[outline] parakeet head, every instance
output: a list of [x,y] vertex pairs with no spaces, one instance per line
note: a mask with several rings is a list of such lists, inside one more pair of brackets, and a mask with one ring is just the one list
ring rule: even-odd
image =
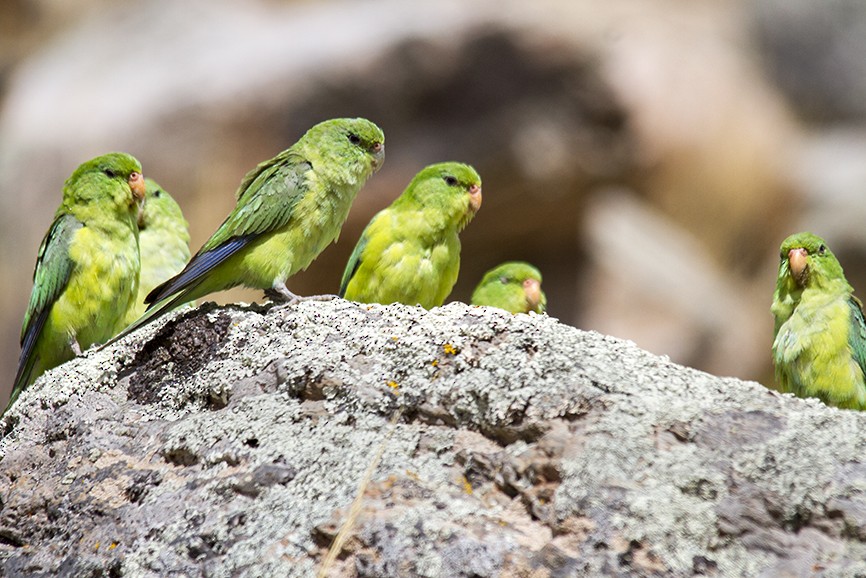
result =
[[384,134],[380,128],[370,121],[362,118],[339,118],[322,122],[310,128],[297,144],[302,148],[313,147],[318,155],[325,157],[328,162],[338,163],[336,166],[358,166],[364,169],[364,174],[356,176],[364,179],[381,167],[385,157]]
[[82,206],[94,203],[100,203],[110,200],[121,210],[129,210],[139,205],[145,197],[145,185],[140,163],[131,155],[115,152],[94,158],[80,165],[67,180],[64,187],[64,205],[69,204]]
[[542,277],[538,269],[526,262],[506,262],[488,271],[484,276],[472,295],[472,303],[476,305],[488,305],[498,307],[516,313],[533,311],[540,313],[546,311],[546,297],[541,288]]
[[777,285],[781,288],[786,288],[790,291],[801,290],[814,287],[819,288],[824,286],[829,282],[836,282],[840,279],[844,280],[844,274],[841,265],[822,238],[809,232],[803,232],[792,235],[783,241],[780,250],[780,264]]
[[451,224],[456,226],[458,231],[463,229],[471,220],[482,205],[482,192],[481,179],[477,172],[469,165],[453,162],[446,162],[431,165],[424,168],[415,176],[395,204],[407,203],[437,210]]
[[145,179],[146,191],[144,204],[138,215],[138,225],[140,230],[144,230],[152,226],[164,226],[168,223],[178,223],[186,228],[186,223],[179,205],[160,185],[151,179]]

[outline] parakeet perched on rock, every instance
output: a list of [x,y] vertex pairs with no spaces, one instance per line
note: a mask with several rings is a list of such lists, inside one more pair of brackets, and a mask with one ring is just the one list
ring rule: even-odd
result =
[[541,288],[542,277],[538,269],[526,262],[506,262],[488,271],[473,292],[471,299],[471,304],[497,307],[513,313],[527,313],[531,311],[542,313],[546,311],[547,299]]
[[297,298],[285,285],[287,279],[310,264],[327,245],[336,239],[357,193],[366,181],[384,163],[384,136],[381,129],[367,119],[331,119],[315,125],[292,146],[275,157],[260,164],[245,176],[237,190],[237,206],[180,273],[153,289],[146,299],[151,306],[143,316],[120,334],[118,339],[179,305],[215,292],[237,286],[264,289],[274,298],[293,300]]
[[458,234],[471,220],[480,207],[482,200],[481,180],[477,172],[466,164],[448,162],[427,166],[415,176],[398,199],[374,216],[363,232],[349,260],[342,278],[339,294],[347,299],[365,303],[400,303],[430,308],[442,305],[456,281],[459,269],[461,245]]
[[146,189],[145,203],[139,214],[138,220],[141,267],[138,295],[127,319],[128,324],[138,319],[146,310],[145,298],[156,286],[180,272],[190,259],[188,223],[183,216],[180,206],[161,186],[151,179],[145,179]]
[[145,194],[145,183],[139,162],[127,153],[110,153],[85,162],[74,171],[64,185],[62,202],[39,249],[34,275],[34,282],[21,333],[22,349],[9,406],[15,401],[22,390],[44,372],[70,359],[93,344],[106,341],[122,328],[138,293],[140,263],[137,218],[140,204]]
[[860,303],[846,279],[840,264],[823,239],[811,233],[798,233],[787,238],[781,245],[779,271],[771,311],[775,319],[774,341],[772,349],[776,378],[782,390],[803,397],[817,397],[827,404],[850,409],[866,409],[866,384],[863,377],[866,364],[866,325]]

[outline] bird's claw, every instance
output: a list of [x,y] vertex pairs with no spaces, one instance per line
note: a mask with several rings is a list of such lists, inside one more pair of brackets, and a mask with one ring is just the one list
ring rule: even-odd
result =
[[264,292],[265,297],[275,303],[283,303],[294,304],[300,301],[300,297],[296,295],[284,287],[280,288],[274,287],[273,288],[265,289]]
[[286,288],[275,287],[264,290],[265,297],[275,303],[284,303],[290,305],[295,305],[301,302],[308,301],[329,301],[337,298],[339,296],[330,294],[307,296],[300,296],[293,293]]
[[328,294],[323,294],[321,295],[316,295],[300,297],[298,299],[301,301],[315,301],[324,302],[333,300],[338,298],[338,295]]

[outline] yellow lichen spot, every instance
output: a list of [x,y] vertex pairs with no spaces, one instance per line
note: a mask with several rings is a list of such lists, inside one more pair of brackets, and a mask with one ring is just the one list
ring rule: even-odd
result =
[[457,350],[453,345],[449,343],[445,343],[443,346],[443,351],[444,349],[445,354],[452,355],[456,355],[457,351]]
[[98,550],[100,546],[100,542],[96,542],[94,546],[94,551],[98,551]]
[[431,364],[434,367],[438,367],[439,361],[438,359],[434,359]]
[[465,476],[461,476],[461,480],[464,492],[469,495],[473,495],[473,489],[470,482],[469,481]]
[[393,336],[390,338],[394,341],[398,341],[399,339],[400,338],[396,336]]
[[112,542],[108,548],[110,550],[111,550],[115,549],[118,545],[118,543],[116,542]]
[[395,391],[393,392],[396,394],[400,393],[399,392],[399,384],[395,381],[391,380],[386,383],[388,387]]

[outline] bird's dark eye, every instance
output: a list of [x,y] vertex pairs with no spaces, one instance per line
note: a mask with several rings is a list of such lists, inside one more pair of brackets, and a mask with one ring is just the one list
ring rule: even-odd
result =
[[457,179],[453,176],[449,175],[447,175],[443,177],[443,179],[448,186],[456,186],[458,183]]
[[362,142],[361,141],[360,137],[356,134],[352,133],[348,133],[348,140],[354,145],[358,145]]
[[162,191],[159,189],[158,189],[154,191],[154,195],[153,195],[155,198],[159,198],[161,195]]
[[105,168],[107,169],[103,169],[103,173],[110,178],[114,178],[118,175],[111,169]]
[[822,244],[821,244],[818,249],[818,254],[824,254],[826,251],[826,246]]

